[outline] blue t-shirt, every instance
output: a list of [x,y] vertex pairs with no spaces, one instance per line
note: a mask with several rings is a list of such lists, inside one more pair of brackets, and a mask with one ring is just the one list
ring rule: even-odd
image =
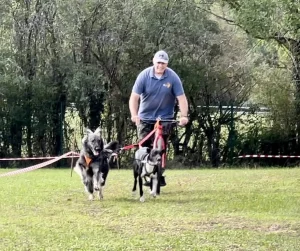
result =
[[140,95],[140,103],[139,107],[138,116],[143,120],[156,120],[156,118],[160,117],[163,119],[173,119],[174,115],[174,110],[176,99],[176,97],[184,94],[182,83],[178,75],[171,69],[167,67],[161,78],[159,79],[155,76],[154,71],[154,67],[152,66],[142,71],[138,76],[133,87],[132,92]]

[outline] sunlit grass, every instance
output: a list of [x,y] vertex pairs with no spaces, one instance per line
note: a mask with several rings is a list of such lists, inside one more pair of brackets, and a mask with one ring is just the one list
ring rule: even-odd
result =
[[[131,170],[112,170],[109,175],[103,201],[88,201],[79,178],[75,173],[71,178],[69,169],[42,169],[5,178],[0,178],[0,250],[299,250],[300,242],[300,169],[230,170],[166,170],[168,186],[162,188],[161,197],[154,199],[147,195],[145,203],[140,203],[138,199],[132,197],[131,191],[133,180]],[[0,173],[8,171],[0,169]]]

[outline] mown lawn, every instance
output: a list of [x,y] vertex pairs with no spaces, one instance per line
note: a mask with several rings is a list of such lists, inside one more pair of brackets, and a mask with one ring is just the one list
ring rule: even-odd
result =
[[[141,203],[137,198],[133,198],[131,192],[133,180],[131,170],[112,170],[109,175],[103,201],[88,201],[79,178],[75,172],[71,178],[69,169],[43,169],[0,179],[0,250],[144,250],[281,250],[300,250],[300,169],[248,169],[228,170],[224,169],[212,170],[166,170],[168,186],[163,188],[160,198],[153,199],[147,194],[145,203]],[[0,169],[0,174],[11,170]]]

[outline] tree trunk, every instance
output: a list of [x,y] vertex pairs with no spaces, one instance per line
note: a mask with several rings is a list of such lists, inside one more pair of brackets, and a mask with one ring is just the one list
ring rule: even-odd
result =
[[15,157],[19,157],[21,156],[22,138],[22,126],[19,121],[12,121],[10,129],[11,138],[12,156]]
[[297,50],[294,51],[294,66],[293,77],[295,84],[296,89],[295,98],[296,105],[297,127],[297,133],[296,138],[298,138],[297,143],[297,153],[300,153],[300,146],[299,142],[300,138],[300,50],[299,45],[300,41],[299,40]]

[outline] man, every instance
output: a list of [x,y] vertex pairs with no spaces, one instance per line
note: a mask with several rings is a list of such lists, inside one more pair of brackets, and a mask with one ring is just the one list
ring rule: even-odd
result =
[[[139,140],[142,140],[147,134],[153,130],[155,121],[159,117],[163,120],[170,120],[174,119],[174,108],[177,100],[178,102],[181,116],[180,117],[179,126],[185,126],[188,122],[188,104],[181,81],[177,74],[171,69],[167,67],[169,60],[168,54],[164,51],[160,50],[154,55],[153,62],[153,66],[144,69],[138,76],[133,87],[129,102],[129,107],[131,115],[131,119],[137,126]],[[151,147],[151,140],[142,145]],[[162,186],[166,185],[164,177],[162,177]],[[165,141],[168,135],[165,136]]]

